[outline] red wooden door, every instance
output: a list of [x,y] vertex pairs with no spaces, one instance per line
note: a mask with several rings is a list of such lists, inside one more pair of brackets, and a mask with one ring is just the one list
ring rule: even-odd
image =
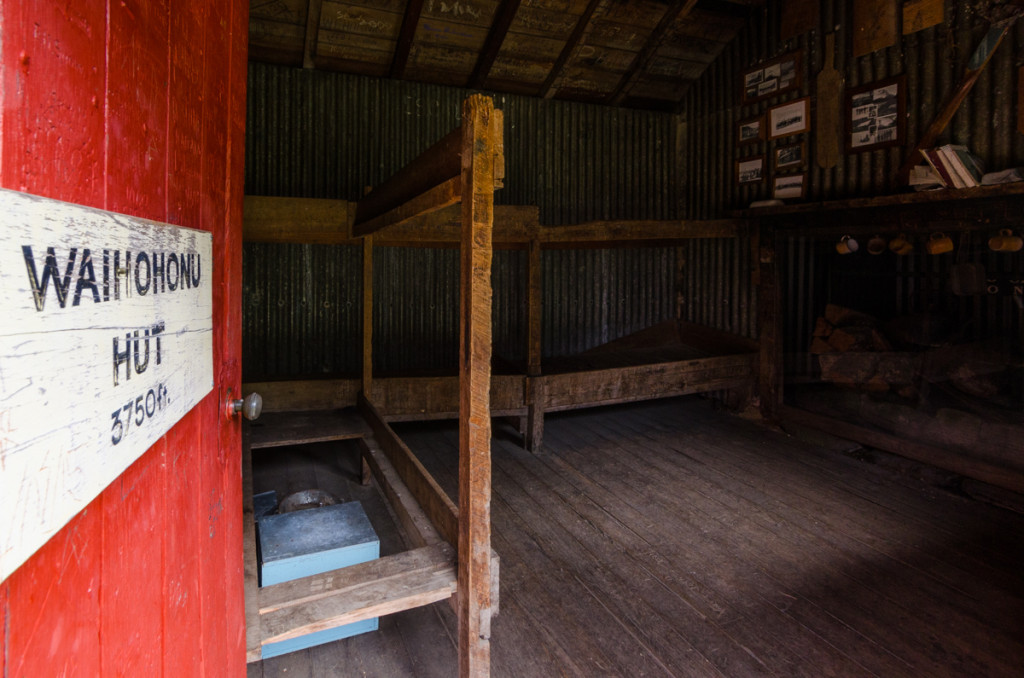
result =
[[240,423],[222,415],[228,389],[240,388],[240,265],[248,0],[86,0],[82,1],[20,0],[0,3],[0,187],[209,231],[213,233],[213,391],[0,585],[0,676],[118,675],[149,676],[245,675],[241,524]]

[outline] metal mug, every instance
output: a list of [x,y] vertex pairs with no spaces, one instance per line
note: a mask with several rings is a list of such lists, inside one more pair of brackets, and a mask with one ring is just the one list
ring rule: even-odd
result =
[[852,253],[857,251],[859,247],[858,242],[849,235],[844,235],[836,245],[836,249],[838,253],[843,255]]
[[1021,250],[1024,245],[1024,240],[1019,236],[1013,235],[1012,229],[1001,229],[998,236],[995,236],[989,239],[989,247],[994,251],[1015,252]]
[[952,239],[941,232],[937,232],[932,234],[926,244],[926,248],[929,254],[935,255],[950,252],[954,249]]
[[913,243],[908,239],[904,233],[900,233],[897,237],[890,241],[888,245],[889,249],[898,255],[903,256],[909,254],[913,249]]

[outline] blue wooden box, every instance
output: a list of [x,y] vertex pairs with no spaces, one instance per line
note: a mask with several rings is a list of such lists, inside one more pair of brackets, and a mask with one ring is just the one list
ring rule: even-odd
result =
[[[261,587],[312,575],[379,558],[379,541],[359,502],[352,502],[262,517],[258,522]],[[262,657],[271,657],[378,629],[378,619],[374,618],[336,628],[317,632],[294,639],[263,645]]]

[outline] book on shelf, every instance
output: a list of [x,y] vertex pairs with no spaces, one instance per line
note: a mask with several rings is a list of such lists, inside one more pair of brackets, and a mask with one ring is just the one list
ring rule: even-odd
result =
[[921,150],[922,154],[927,163],[932,167],[944,186],[954,188],[962,188],[973,187],[981,185],[983,174],[983,168],[980,159],[970,153],[966,146],[948,144],[940,147]]

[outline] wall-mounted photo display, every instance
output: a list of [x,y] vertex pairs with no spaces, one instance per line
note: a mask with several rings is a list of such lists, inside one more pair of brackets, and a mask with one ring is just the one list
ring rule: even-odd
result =
[[905,136],[905,76],[899,76],[852,88],[846,90],[845,134],[845,145],[847,153],[866,151],[902,144]]
[[801,57],[799,52],[794,52],[777,58],[743,72],[742,77],[742,93],[741,100],[745,104],[794,90],[799,88],[801,84]]
[[764,168],[764,157],[760,155],[742,159],[736,161],[736,177],[737,183],[742,184],[753,183],[762,181],[765,177]]
[[774,154],[774,167],[775,171],[783,170],[790,171],[802,168],[806,161],[806,141],[801,143],[776,147]]
[[782,104],[768,109],[768,139],[774,139],[788,136],[808,131],[810,126],[809,103],[809,96]]
[[793,175],[775,176],[773,183],[773,192],[772,194],[774,199],[789,199],[802,198],[805,192],[806,174],[795,174]]
[[765,134],[764,115],[739,122],[737,130],[737,144],[744,144],[751,143],[765,139]]

